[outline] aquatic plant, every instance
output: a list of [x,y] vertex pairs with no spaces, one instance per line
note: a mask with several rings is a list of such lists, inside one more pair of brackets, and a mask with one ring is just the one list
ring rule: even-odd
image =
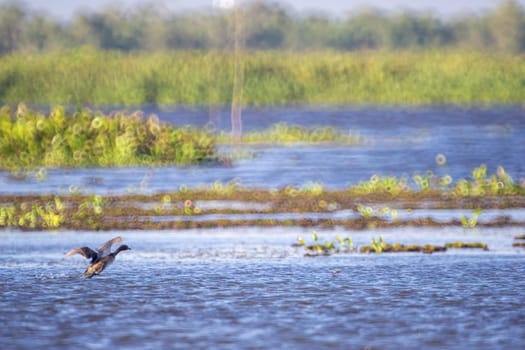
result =
[[[244,133],[239,142],[246,143],[273,143],[284,144],[307,143],[337,143],[353,145],[364,143],[361,136],[356,132],[343,133],[336,129],[328,126],[308,128],[298,125],[291,125],[284,122],[274,124],[267,129],[256,131],[249,131]],[[230,133],[221,132],[218,136],[218,143],[229,143],[232,139]]]
[[374,214],[374,212],[373,208],[369,206],[365,206],[360,204],[358,204],[357,208],[356,208],[358,212],[363,218],[368,219],[372,218]]
[[486,243],[476,242],[454,242],[452,243],[447,243],[446,242],[445,247],[450,248],[463,249],[480,248],[478,249],[488,250],[488,246]]
[[360,182],[355,186],[349,189],[352,193],[359,194],[388,194],[395,196],[405,192],[409,191],[406,178],[398,178],[391,176],[381,177],[383,176],[373,175],[369,180],[364,182]]
[[330,255],[336,253],[347,253],[353,251],[353,242],[351,238],[347,237],[343,239],[342,237],[338,235],[335,240],[329,241],[324,240],[323,243],[319,242],[319,237],[315,229],[312,234],[313,243],[307,244],[305,240],[301,237],[298,237],[297,242],[293,245],[296,247],[304,247],[305,251],[306,251],[305,256],[311,257],[320,256],[325,256]]
[[[62,106],[54,107],[47,116],[29,109],[20,103],[13,114],[7,106],[0,108],[0,169],[17,169],[30,167],[85,166],[121,166],[155,164],[188,164],[212,160],[215,156],[214,139],[209,132],[186,127],[181,128],[162,123],[154,115],[144,118],[141,113],[128,114],[119,112],[109,115],[84,109],[69,114]],[[45,171],[41,168],[37,173],[37,179],[45,180]]]
[[473,180],[469,181],[465,179],[460,179],[456,184],[453,190],[453,193],[458,196],[466,197],[470,196],[477,197],[488,195],[512,195],[525,193],[525,187],[515,183],[510,175],[505,170],[502,166],[497,167],[496,174],[489,176],[487,174],[487,166],[483,164],[472,170],[472,176]]
[[382,253],[384,248],[386,247],[386,245],[383,240],[383,237],[381,236],[380,235],[379,240],[377,240],[374,238],[372,238],[372,246],[375,252],[378,253]]
[[377,218],[395,220],[398,218],[398,211],[395,209],[385,206],[384,206],[377,210],[369,206],[361,205],[363,204],[358,204],[356,208],[357,211],[363,219],[371,219],[375,217]]
[[314,196],[319,196],[323,194],[324,190],[324,186],[322,183],[318,182],[308,181],[300,189],[301,193]]
[[510,175],[509,175],[501,165],[496,170],[496,174],[489,176],[487,174],[487,166],[482,164],[472,170],[472,180],[460,179],[454,183],[452,177],[448,175],[439,176],[430,171],[423,173],[415,173],[412,177],[413,184],[404,176],[398,178],[390,176],[385,177],[374,175],[367,181],[358,182],[358,184],[348,188],[348,192],[354,195],[382,195],[399,196],[411,194],[415,192],[423,194],[436,195],[450,193],[457,197],[479,197],[488,195],[493,196],[502,196],[521,195],[525,194],[525,186],[515,183]]
[[210,187],[210,191],[214,194],[220,196],[230,196],[234,194],[239,188],[239,180],[237,179],[233,179],[227,183],[223,183],[218,181],[215,181]]
[[186,215],[190,216],[193,215],[197,215],[201,213],[201,209],[195,205],[195,204],[192,200],[188,199],[184,201],[183,206],[183,214]]
[[38,228],[51,229],[55,229],[61,226],[65,220],[65,207],[60,198],[56,197],[53,200],[44,204],[36,203],[29,204],[24,202],[20,204],[13,204],[4,206],[0,206],[0,227],[15,227],[25,229],[34,229]]
[[464,228],[473,228],[477,226],[479,216],[480,216],[484,209],[478,208],[476,209],[475,209],[471,217],[469,218],[468,218],[464,215],[463,214],[460,218],[461,223]]
[[450,248],[461,249],[466,249],[479,248],[484,250],[488,250],[487,244],[478,242],[462,242],[446,243],[443,246],[428,244],[421,245],[413,244],[406,245],[398,243],[390,244],[383,241],[381,236],[378,240],[372,238],[372,244],[367,246],[363,246],[359,249],[361,253],[389,253],[412,252],[419,252],[429,254],[436,252],[443,252]]

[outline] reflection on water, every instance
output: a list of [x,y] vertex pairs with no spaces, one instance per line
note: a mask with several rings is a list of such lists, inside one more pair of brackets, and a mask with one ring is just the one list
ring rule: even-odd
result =
[[[71,188],[104,194],[149,191],[173,191],[183,185],[192,187],[217,181],[225,183],[237,179],[241,186],[275,188],[290,185],[302,185],[308,181],[322,182],[327,188],[344,188],[369,179],[374,174],[386,176],[411,176],[417,172],[423,173],[429,170],[440,176],[447,174],[452,176],[453,180],[470,177],[472,169],[486,163],[489,173],[494,173],[500,165],[518,182],[525,177],[522,156],[525,152],[525,111],[519,107],[466,108],[434,107],[430,108],[351,108],[331,109],[287,108],[264,110],[247,110],[243,117],[243,125],[246,130],[262,129],[281,121],[308,126],[332,126],[343,131],[357,130],[367,141],[362,146],[311,146],[293,147],[273,145],[259,146],[246,146],[242,149],[255,156],[234,162],[230,167],[219,166],[140,168],[47,170],[47,179],[39,181],[37,176],[29,176],[24,179],[14,179],[6,173],[0,173],[0,187],[2,193],[62,192],[67,194]],[[161,119],[176,124],[203,126],[208,122],[207,110],[182,110],[164,111],[156,109],[146,111],[158,113]],[[229,116],[225,111],[216,122],[217,129],[229,130]],[[446,164],[441,166],[436,163],[436,155],[446,156]],[[220,152],[231,153],[231,148],[223,146]]]
[[[303,258],[301,250],[290,246],[298,235],[308,235],[310,231],[299,228],[281,228],[265,229],[248,229],[169,232],[129,232],[121,234],[133,250],[117,257],[117,261],[100,276],[89,280],[79,277],[88,262],[78,256],[65,259],[64,254],[72,247],[83,245],[95,246],[112,237],[115,233],[4,233],[0,242],[0,309],[0,346],[4,349],[46,348],[61,349],[76,347],[95,349],[112,347],[139,348],[363,348],[367,346],[382,349],[418,348],[486,349],[523,347],[525,279],[525,255],[511,246],[513,236],[520,233],[521,228],[465,230],[459,229],[414,229],[366,231],[350,233],[357,245],[369,243],[372,236],[383,235],[386,241],[441,243],[456,240],[472,241],[483,240],[489,244],[491,251],[453,251],[439,254],[373,255],[354,254],[315,258]],[[350,235],[336,230],[319,231],[320,237],[330,239],[339,234]]]

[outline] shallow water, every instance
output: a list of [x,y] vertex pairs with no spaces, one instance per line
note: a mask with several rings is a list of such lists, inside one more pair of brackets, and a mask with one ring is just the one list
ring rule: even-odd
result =
[[116,234],[87,232],[33,233],[4,232],[0,241],[0,323],[0,345],[1,349],[66,348],[78,347],[96,349],[113,347],[124,348],[307,348],[465,349],[523,348],[525,344],[525,251],[512,247],[513,236],[524,233],[522,228],[464,230],[459,228],[441,229],[403,229],[345,232],[340,229],[318,231],[321,239],[332,240],[338,234],[352,237],[356,245],[369,244],[371,238],[382,235],[387,242],[443,244],[455,240],[486,242],[491,250],[450,250],[445,253],[366,255],[357,253],[305,259],[302,248],[290,247],[299,235],[309,239],[310,230],[298,228],[235,229],[164,232],[127,232],[121,234],[133,250],[119,254],[116,263],[92,280],[79,277],[88,262],[79,256],[64,258],[70,248],[84,245],[97,246]]
[[[46,178],[41,182],[31,174],[24,180],[13,179],[8,173],[0,172],[0,188],[2,193],[69,193],[70,189],[93,193],[157,192],[178,190],[180,186],[196,186],[219,181],[225,183],[236,179],[241,186],[252,187],[276,188],[291,185],[301,186],[309,181],[320,182],[330,189],[345,188],[367,180],[374,174],[383,176],[412,177],[416,172],[423,173],[430,171],[439,175],[451,175],[454,181],[463,178],[470,178],[472,169],[486,163],[489,174],[495,174],[497,166],[503,166],[507,172],[516,182],[525,181],[525,169],[522,164],[525,151],[525,110],[521,107],[508,107],[466,108],[437,106],[422,108],[309,108],[247,109],[243,115],[243,126],[245,130],[264,129],[277,122],[285,122],[307,126],[331,126],[344,132],[357,131],[366,141],[360,146],[321,145],[294,147],[278,145],[245,146],[239,149],[221,148],[221,153],[242,152],[252,155],[234,162],[230,167],[212,165],[180,168],[172,167],[100,169],[48,169]],[[208,110],[162,110],[149,108],[146,113],[158,113],[161,120],[180,125],[204,126],[209,123]],[[213,122],[216,129],[229,130],[229,111],[223,110]],[[445,166],[438,166],[435,159],[438,154],[445,155],[447,162]]]

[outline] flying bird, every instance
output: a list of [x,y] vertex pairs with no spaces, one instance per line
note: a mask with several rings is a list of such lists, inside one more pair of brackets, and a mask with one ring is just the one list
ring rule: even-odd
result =
[[65,256],[71,256],[77,254],[81,255],[86,258],[91,260],[89,266],[84,273],[85,277],[91,278],[92,276],[100,274],[107,266],[114,262],[116,256],[119,252],[132,249],[126,245],[122,245],[117,248],[114,252],[111,252],[111,247],[117,243],[122,242],[122,238],[118,236],[106,242],[96,250],[86,247],[75,248],[69,251]]

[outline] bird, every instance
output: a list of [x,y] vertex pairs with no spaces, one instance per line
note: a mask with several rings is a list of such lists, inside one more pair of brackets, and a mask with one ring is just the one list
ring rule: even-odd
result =
[[99,275],[102,271],[114,261],[117,254],[122,251],[132,249],[126,245],[120,245],[115,251],[104,257],[94,263],[91,263],[84,273],[86,277],[90,278],[95,275]]
[[132,249],[128,246],[124,245],[119,246],[112,254],[111,247],[117,243],[122,242],[122,238],[118,236],[106,242],[101,246],[95,250],[88,247],[75,248],[66,253],[66,257],[78,254],[88,259],[91,259],[89,266],[84,273],[89,279],[94,275],[99,274],[110,264],[114,261],[115,257],[120,251]]

